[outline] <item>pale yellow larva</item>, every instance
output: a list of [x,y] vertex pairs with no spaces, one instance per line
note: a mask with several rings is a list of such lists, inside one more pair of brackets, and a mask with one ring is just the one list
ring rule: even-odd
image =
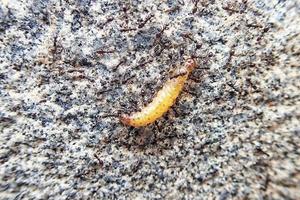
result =
[[126,114],[121,115],[120,120],[123,124],[129,125],[135,127],[141,127],[150,124],[162,116],[166,112],[167,112],[174,103],[176,99],[180,93],[186,80],[187,80],[189,73],[194,69],[196,65],[196,61],[193,59],[188,59],[184,67],[184,72],[170,79],[163,85],[162,89],[158,91],[156,95],[153,99],[151,103],[146,106],[139,112],[132,113],[131,115],[124,115]]

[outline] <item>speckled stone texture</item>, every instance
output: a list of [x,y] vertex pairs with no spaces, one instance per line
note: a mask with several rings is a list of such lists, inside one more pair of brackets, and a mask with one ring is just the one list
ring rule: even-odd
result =
[[[1,0],[0,15],[0,199],[223,199],[300,199],[300,0],[272,1],[267,0],[255,1],[251,0],[231,1],[199,0],[188,1],[180,0],[147,1],[90,0]],[[121,125],[116,115],[137,111],[149,102],[176,68],[191,56],[196,58],[199,66],[192,74],[182,93],[171,110],[154,124],[144,128],[137,129]]]

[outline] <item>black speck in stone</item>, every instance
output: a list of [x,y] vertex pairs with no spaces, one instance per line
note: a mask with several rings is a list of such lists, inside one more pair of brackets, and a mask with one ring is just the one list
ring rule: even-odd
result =
[[204,180],[203,176],[199,175],[201,176],[199,176],[196,178],[199,182],[203,182]]
[[231,195],[230,194],[226,189],[225,191],[223,191],[219,197],[219,200],[224,200],[229,199],[227,198]]
[[149,49],[152,45],[156,37],[156,33],[157,35],[159,33],[159,29],[155,27],[151,27],[147,30],[144,30],[140,31],[134,36],[133,41],[132,40],[134,46],[136,49],[137,50],[144,50]]
[[1,6],[0,9],[0,33],[5,31],[7,30],[17,22],[16,18],[13,14],[10,9],[8,10],[7,14],[5,14]]
[[197,116],[191,119],[192,124],[196,125],[194,126],[199,126],[203,123],[203,119],[201,117]]
[[81,17],[80,12],[76,11],[78,10],[73,10],[72,14],[73,16],[73,20],[71,24],[71,28],[72,32],[76,32],[77,31],[81,28],[82,24],[82,20]]
[[82,58],[79,62],[80,65],[82,66],[91,67],[92,65],[93,64],[89,61],[88,60],[87,58]]

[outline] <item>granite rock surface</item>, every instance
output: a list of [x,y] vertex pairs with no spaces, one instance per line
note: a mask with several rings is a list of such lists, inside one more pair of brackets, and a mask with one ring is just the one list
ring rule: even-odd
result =
[[[277,1],[255,0],[226,1],[208,0],[141,1],[95,0],[1,0],[0,5],[0,199],[233,199],[300,199],[300,0]],[[122,125],[116,117],[121,113],[130,113],[138,110],[148,103],[176,68],[190,57],[197,58],[198,67],[192,74],[180,96],[171,110],[154,124],[144,128],[133,128]]]

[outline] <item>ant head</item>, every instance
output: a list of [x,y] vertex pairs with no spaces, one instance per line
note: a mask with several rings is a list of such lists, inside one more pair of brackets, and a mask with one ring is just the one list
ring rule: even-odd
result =
[[197,64],[195,59],[191,58],[189,58],[186,62],[186,66],[189,72],[190,72],[195,68]]
[[130,125],[130,117],[128,115],[122,114],[124,115],[119,116],[119,120],[124,124],[126,125]]

